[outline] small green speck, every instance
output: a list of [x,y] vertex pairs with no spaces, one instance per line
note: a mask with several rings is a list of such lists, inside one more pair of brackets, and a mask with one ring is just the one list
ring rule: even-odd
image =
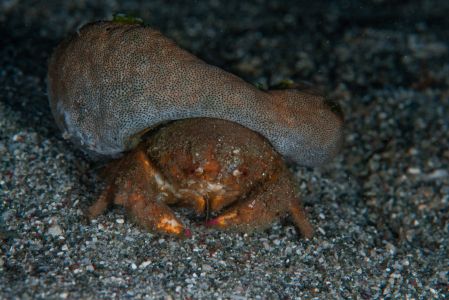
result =
[[268,87],[264,84],[260,82],[256,82],[254,85],[257,89],[265,91],[268,90]]
[[122,13],[117,13],[113,15],[113,19],[112,21],[116,23],[127,24],[144,24],[143,20],[140,18],[129,15]]
[[296,83],[289,79],[285,79],[283,80],[282,80],[278,83],[271,87],[271,88],[276,89],[287,89],[294,88]]

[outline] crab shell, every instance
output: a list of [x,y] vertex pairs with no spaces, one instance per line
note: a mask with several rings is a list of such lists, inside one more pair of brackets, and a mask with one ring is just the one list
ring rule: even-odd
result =
[[288,169],[283,159],[262,136],[236,123],[217,119],[203,118],[191,118],[172,122],[151,132],[144,141],[122,158],[108,164],[105,174],[106,187],[93,205],[89,208],[88,215],[92,219],[103,213],[111,204],[123,206],[136,223],[150,232],[174,235],[181,237],[190,237],[190,230],[174,212],[171,206],[184,206],[192,208],[207,220],[205,225],[224,230],[250,232],[266,228],[279,219],[289,216],[297,228],[304,237],[309,238],[313,237],[313,227],[309,222],[298,195],[294,177]]

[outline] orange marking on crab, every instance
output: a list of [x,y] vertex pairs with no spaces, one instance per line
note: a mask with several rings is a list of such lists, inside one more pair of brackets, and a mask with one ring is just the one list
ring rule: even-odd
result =
[[229,224],[229,222],[236,218],[238,215],[238,213],[236,212],[232,212],[224,215],[221,215],[218,217],[214,219],[210,220],[206,222],[206,226],[219,226],[223,227]]
[[157,229],[165,232],[171,234],[180,235],[184,230],[183,226],[180,224],[174,219],[170,217],[162,217],[156,225]]

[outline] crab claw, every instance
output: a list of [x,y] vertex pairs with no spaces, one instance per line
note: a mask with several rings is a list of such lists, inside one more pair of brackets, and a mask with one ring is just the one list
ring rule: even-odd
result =
[[249,231],[252,229],[262,229],[267,227],[277,219],[286,215],[290,214],[296,226],[304,237],[309,238],[313,237],[313,230],[312,226],[309,222],[299,200],[295,195],[295,191],[288,187],[292,186],[289,180],[276,180],[267,186],[267,188],[251,194],[246,200],[233,205],[223,213],[213,219],[206,222],[206,226],[224,229],[233,229],[245,231]]
[[138,224],[151,232],[157,232],[184,237],[189,237],[190,231],[185,229],[183,224],[178,219],[170,208],[165,203],[157,201],[153,190],[150,189],[148,185],[143,189],[134,183],[127,182],[126,187],[122,187],[119,192],[115,196],[114,203],[123,206]]
[[262,199],[248,199],[242,202],[232,206],[226,211],[215,218],[207,221],[205,226],[216,227],[222,229],[234,229],[240,231],[250,231],[252,230],[266,227],[274,221],[277,216],[277,212],[268,210],[264,211],[263,208],[264,207]]
[[88,213],[90,218],[94,218],[104,211],[111,203],[123,206],[135,222],[151,232],[156,232],[173,235],[180,237],[191,237],[191,231],[186,229],[173,212],[164,202],[171,199],[168,197],[162,197],[157,184],[157,173],[153,166],[143,152],[138,149],[126,157],[115,164],[111,169],[109,184],[94,204],[89,209]]

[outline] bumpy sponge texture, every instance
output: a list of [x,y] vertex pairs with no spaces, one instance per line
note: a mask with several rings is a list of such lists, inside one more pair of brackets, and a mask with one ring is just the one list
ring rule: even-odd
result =
[[52,111],[59,126],[74,142],[90,152],[102,155],[115,156],[134,147],[144,132],[166,121],[198,117],[216,118],[236,122],[265,136],[280,153],[301,165],[315,166],[324,163],[334,156],[341,142],[343,121],[323,97],[294,89],[278,91],[261,91],[236,76],[204,62],[181,48],[157,31],[139,24],[123,24],[101,21],[86,25],[58,46],[50,59],[48,74],[48,90]]

